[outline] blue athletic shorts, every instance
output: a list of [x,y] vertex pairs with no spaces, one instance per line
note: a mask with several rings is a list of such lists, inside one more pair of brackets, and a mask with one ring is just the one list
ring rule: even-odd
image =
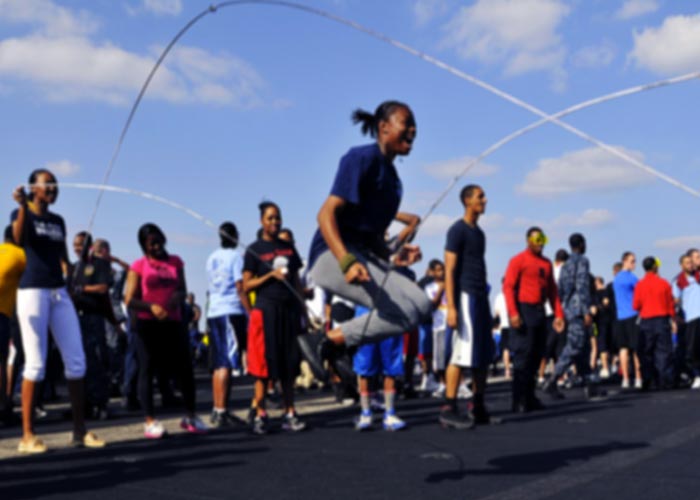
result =
[[208,318],[209,331],[210,366],[212,370],[223,368],[231,369],[233,366],[231,358],[229,354],[229,348],[232,342],[235,342],[234,331],[228,316],[218,316],[220,317]]
[[[395,377],[404,375],[403,358],[403,335],[397,335],[385,339],[379,342],[370,343],[359,346],[356,353],[353,358],[353,369],[358,376],[365,377],[371,377],[381,373],[386,376]],[[368,309],[361,306],[357,306],[355,312],[356,316],[367,313]]]
[[418,353],[421,359],[432,356],[433,352],[433,334],[432,323],[427,323],[419,326],[419,338]]

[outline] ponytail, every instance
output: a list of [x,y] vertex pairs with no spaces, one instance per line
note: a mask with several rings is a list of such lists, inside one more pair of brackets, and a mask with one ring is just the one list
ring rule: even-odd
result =
[[410,111],[410,107],[401,101],[390,100],[382,103],[378,106],[373,114],[362,109],[358,108],[352,113],[351,117],[353,124],[361,124],[361,131],[363,135],[369,135],[375,139],[377,136],[379,123],[389,119],[396,109],[403,108]]

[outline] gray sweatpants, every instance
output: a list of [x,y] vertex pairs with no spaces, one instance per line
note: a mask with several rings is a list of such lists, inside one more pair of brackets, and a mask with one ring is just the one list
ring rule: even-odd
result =
[[340,325],[347,345],[352,346],[372,342],[414,330],[419,324],[431,320],[431,304],[426,294],[411,280],[395,271],[390,271],[383,290],[379,289],[386,275],[389,264],[373,257],[369,258],[354,249],[349,249],[367,268],[372,278],[370,282],[359,284],[348,284],[345,279],[333,254],[328,250],[319,256],[310,271],[314,283],[329,292],[370,309],[370,318],[368,324],[366,314],[352,319]]

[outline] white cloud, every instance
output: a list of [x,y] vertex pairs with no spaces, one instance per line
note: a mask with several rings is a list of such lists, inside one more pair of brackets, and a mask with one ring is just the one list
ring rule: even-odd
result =
[[[622,160],[599,148],[593,147],[567,153],[557,158],[548,158],[540,160],[536,169],[527,174],[523,183],[515,188],[519,192],[532,196],[547,195],[559,195],[573,192],[618,189],[639,185],[652,181],[653,177],[626,163]],[[641,161],[644,157],[642,153],[625,149],[618,146],[617,149]]]
[[610,223],[615,219],[613,215],[608,209],[587,209],[581,214],[561,214],[552,221],[552,226],[557,227],[601,226]]
[[[5,86],[11,82],[15,88],[26,88],[18,83],[30,82],[44,99],[57,101],[97,100],[122,105],[130,103],[150,72],[159,51],[156,47],[151,54],[139,54],[125,50],[109,42],[96,42],[88,31],[78,20],[83,18],[46,0],[27,0],[37,11],[10,10],[0,14],[0,18],[13,22],[38,23],[43,27],[26,35],[0,40],[0,82]],[[259,94],[265,85],[263,80],[253,67],[241,59],[225,53],[213,54],[199,48],[180,46],[173,50],[151,83],[147,96],[174,102],[199,102],[231,105],[244,108],[260,105],[262,100]],[[56,10],[57,16],[65,19],[58,24],[67,28],[59,33],[39,12],[42,7]],[[87,24],[95,25],[89,18]]]
[[512,227],[527,228],[534,226],[541,226],[545,231],[553,231],[560,230],[571,231],[582,228],[600,227],[611,223],[615,218],[613,213],[606,209],[587,209],[578,214],[570,213],[563,213],[551,219],[539,218],[517,217],[512,221]]
[[145,10],[152,12],[159,15],[179,15],[181,12],[183,7],[182,0],[144,0],[143,4]]
[[449,8],[449,4],[447,0],[415,0],[413,7],[413,11],[417,24],[421,26],[426,24],[435,18],[445,14]]
[[659,8],[659,3],[655,0],[627,0],[615,14],[616,18],[625,20],[629,19],[657,11]]
[[659,239],[654,242],[654,247],[668,249],[684,251],[690,248],[696,248],[700,247],[700,235],[688,235],[665,239]]
[[100,25],[95,18],[85,11],[72,11],[64,7],[56,5],[50,0],[0,0],[0,23],[26,24],[36,27],[41,34],[52,36],[84,34],[94,33]]
[[572,63],[576,66],[582,68],[599,68],[609,66],[615,58],[616,52],[615,47],[609,42],[603,42],[603,44],[584,47],[578,50],[572,57]]
[[627,57],[634,62],[637,67],[651,71],[658,74],[667,75],[695,71],[700,67],[700,13],[692,16],[679,15],[667,17],[660,27],[650,27],[634,34],[634,47]]
[[[462,174],[464,169],[473,159],[473,157],[462,157],[434,163],[425,167],[424,171],[430,175],[440,179],[451,179]],[[465,175],[468,177],[480,177],[492,175],[496,173],[501,169],[498,166],[480,162],[468,170]]]
[[58,161],[52,162],[47,162],[45,167],[59,177],[71,177],[77,175],[80,171],[80,167],[79,165],[68,160],[62,160]]
[[458,12],[444,28],[445,34],[442,41],[444,47],[454,48],[460,56],[466,59],[472,59],[488,64],[504,64],[504,72],[508,77],[535,71],[552,71],[553,85],[560,89],[564,86],[565,73],[562,66],[566,55],[566,50],[557,31],[561,22],[570,13],[570,8],[560,0],[478,0],[473,5],[461,8]]

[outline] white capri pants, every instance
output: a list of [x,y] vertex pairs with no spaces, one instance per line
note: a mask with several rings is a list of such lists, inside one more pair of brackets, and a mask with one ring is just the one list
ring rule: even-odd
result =
[[65,376],[68,381],[84,378],[86,365],[78,317],[70,297],[65,287],[53,289],[33,288],[17,290],[17,312],[25,358],[23,377],[27,380],[37,382],[44,380],[48,346],[48,331],[50,327],[55,342],[60,352],[65,368]]

